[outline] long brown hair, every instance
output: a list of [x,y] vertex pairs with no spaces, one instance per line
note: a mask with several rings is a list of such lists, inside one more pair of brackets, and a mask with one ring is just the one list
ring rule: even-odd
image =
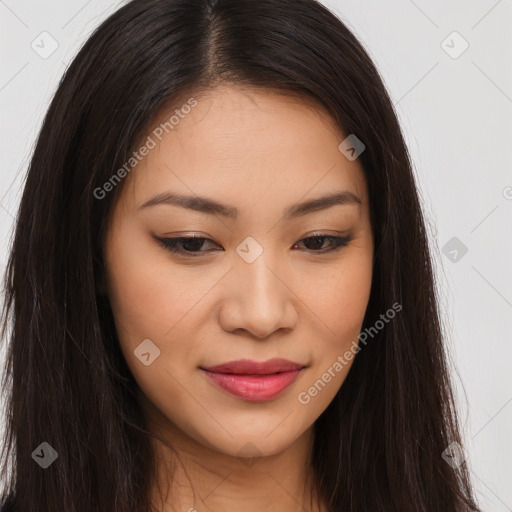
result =
[[[3,499],[14,512],[128,512],[149,510],[148,489],[156,466],[137,397],[137,386],[121,354],[109,302],[98,292],[98,280],[104,270],[103,249],[106,223],[124,182],[101,200],[94,194],[125,162],[162,107],[183,95],[207,90],[219,83],[260,87],[308,97],[326,109],[345,134],[354,134],[366,147],[359,157],[368,183],[375,254],[372,289],[363,327],[369,329],[392,304],[399,303],[403,309],[360,350],[342,387],[316,423],[312,469],[321,493],[332,512],[395,511],[438,512],[479,510],[474,501],[466,462],[452,467],[441,455],[451,443],[462,444],[447,366],[426,229],[408,153],[393,106],[375,66],[357,39],[338,18],[315,0],[135,0],[120,8],[97,28],[67,69],[49,108],[32,157],[17,217],[5,280],[3,335],[9,341],[3,386],[7,396],[7,433],[3,446],[4,474],[10,473]],[[57,461],[43,471],[34,461],[31,453],[45,441],[58,453]]]

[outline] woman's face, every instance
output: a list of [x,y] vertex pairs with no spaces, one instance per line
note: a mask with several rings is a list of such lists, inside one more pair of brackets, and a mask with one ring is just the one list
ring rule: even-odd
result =
[[[346,353],[354,354],[370,292],[372,278],[373,246],[367,190],[360,162],[347,159],[338,147],[346,136],[336,129],[327,114],[293,98],[252,89],[244,90],[222,86],[205,97],[192,99],[167,123],[175,111],[167,112],[157,119],[128,177],[110,222],[105,249],[108,278],[108,290],[121,346],[129,367],[141,389],[148,410],[162,431],[179,432],[191,441],[227,455],[276,454],[305,434],[340,389],[353,361]],[[267,361],[278,357],[300,365],[296,371],[282,365],[260,369],[264,374],[254,375],[255,370],[235,365],[211,373],[204,368],[239,360]],[[302,206],[331,194],[340,194],[336,202]],[[177,242],[173,247],[166,239],[196,236],[203,240]],[[178,201],[152,201],[167,194],[189,197]]]

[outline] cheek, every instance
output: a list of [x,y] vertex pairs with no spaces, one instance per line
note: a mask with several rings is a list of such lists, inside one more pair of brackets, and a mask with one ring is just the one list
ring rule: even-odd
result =
[[[186,375],[187,371],[195,369],[197,362],[194,358],[201,340],[197,333],[203,329],[204,319],[201,312],[209,291],[222,276],[222,273],[216,272],[196,278],[197,274],[192,268],[178,269],[164,250],[151,241],[131,245],[127,241],[134,240],[143,235],[135,234],[112,239],[107,255],[107,260],[109,271],[109,295],[121,348],[130,370],[141,385],[151,386],[170,379],[169,375],[163,371],[163,367],[176,376]],[[145,339],[151,340],[160,350],[158,358],[146,368],[133,353]]]
[[333,329],[335,331],[357,336],[360,330],[366,310],[370,294],[371,284],[371,269],[363,268],[358,268],[353,272],[348,271],[344,274],[330,307],[336,308],[332,313],[336,320]]
[[[196,288],[188,273],[177,272],[161,248],[154,242],[144,240],[137,244],[128,244],[129,236],[113,238],[107,257],[109,272],[109,296],[115,318],[122,328],[131,332],[136,338],[154,336],[160,338],[180,321],[197,299],[200,292]],[[142,235],[131,236],[131,240],[135,240]]]
[[[317,417],[324,411],[341,387],[355,359],[359,335],[369,299],[372,280],[372,259],[371,252],[354,254],[344,260],[336,270],[319,280],[321,286],[311,287],[315,292],[307,294],[310,302],[306,303],[321,321],[320,330],[326,335],[317,335],[317,343],[311,347],[314,352],[312,369],[299,387],[297,399],[308,418]],[[313,277],[307,283],[310,287]]]
[[[191,324],[192,315],[187,315],[200,296],[200,291],[194,288],[189,277],[183,273],[174,271],[165,254],[154,244],[142,242],[128,246],[127,240],[137,239],[137,235],[112,240],[107,253],[107,263],[109,270],[109,295],[121,349],[130,370],[143,392],[155,404],[161,398],[165,402],[157,405],[164,407],[166,403],[174,403],[183,406],[183,392],[177,382],[183,381],[193,362],[191,356],[194,338],[192,334],[198,327]],[[148,352],[139,349],[140,346],[149,347],[149,364],[145,365],[136,355]],[[150,344],[141,345],[144,340],[151,340]],[[165,396],[161,395],[164,388]]]
[[349,258],[343,259],[332,272],[313,274],[306,280],[305,284],[308,288],[305,302],[320,320],[326,332],[332,334],[326,338],[332,341],[333,346],[340,347],[340,343],[349,343],[358,336],[364,317],[370,294],[372,279],[372,259],[370,254],[355,253]]

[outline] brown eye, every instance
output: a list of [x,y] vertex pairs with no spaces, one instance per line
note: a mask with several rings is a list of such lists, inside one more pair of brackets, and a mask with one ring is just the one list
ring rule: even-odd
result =
[[[201,250],[206,242],[219,246],[209,238],[201,237],[179,237],[175,238],[156,238],[161,245],[167,250],[173,253],[185,256],[196,257],[200,257],[202,253],[207,253],[220,249]],[[352,240],[352,236],[341,237],[330,235],[317,235],[305,238],[299,241],[294,247],[303,242],[307,251],[315,253],[324,254],[338,250],[345,246]],[[326,248],[325,243],[327,240],[329,243]]]
[[204,245],[205,241],[215,243],[210,239],[202,237],[179,237],[175,238],[158,238],[158,241],[162,244],[165,249],[178,254],[196,257],[198,253],[209,252],[211,251],[200,250]]
[[[319,235],[302,239],[299,243],[303,242],[309,247],[305,247],[310,251],[315,252],[325,253],[334,251],[339,249],[345,246],[349,243],[352,238],[350,236],[344,237],[339,237],[331,235]],[[320,250],[325,248],[324,244],[325,240],[330,241],[330,246],[328,246],[327,250]]]

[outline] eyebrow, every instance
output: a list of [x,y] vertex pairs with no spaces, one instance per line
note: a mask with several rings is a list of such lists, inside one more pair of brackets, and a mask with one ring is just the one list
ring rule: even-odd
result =
[[[140,210],[158,205],[172,205],[201,212],[207,214],[216,215],[218,214],[230,219],[236,219],[240,211],[236,207],[220,203],[209,198],[196,196],[188,196],[167,192],[158,195],[147,201],[137,208]],[[284,219],[288,220],[309,214],[310,213],[327,209],[337,205],[361,205],[362,201],[358,196],[349,191],[340,191],[331,193],[319,198],[306,201],[288,207],[284,213]]]

